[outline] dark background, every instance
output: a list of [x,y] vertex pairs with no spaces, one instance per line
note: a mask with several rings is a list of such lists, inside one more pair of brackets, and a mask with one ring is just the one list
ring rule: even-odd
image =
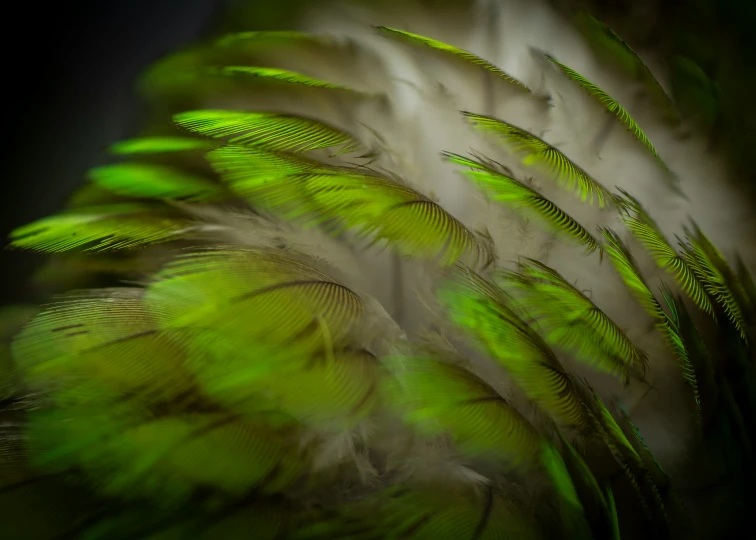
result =
[[[132,134],[139,124],[138,103],[133,87],[136,76],[152,62],[201,35],[224,2],[220,0],[92,0],[67,2],[15,2],[6,4],[5,27],[2,37],[3,106],[4,146],[0,199],[0,233],[4,248],[9,230],[59,210],[72,190],[82,182],[85,171],[105,158],[104,148],[112,142]],[[0,305],[23,300],[25,279],[40,257],[0,248],[0,269],[4,284],[0,289]]]

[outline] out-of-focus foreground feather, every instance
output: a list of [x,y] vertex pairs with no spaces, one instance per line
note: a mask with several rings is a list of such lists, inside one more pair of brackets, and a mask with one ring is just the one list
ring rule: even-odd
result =
[[[749,205],[728,185],[727,166],[663,91],[663,77],[607,27],[588,17],[578,29],[538,2],[501,1],[364,3],[346,0],[303,10],[295,31],[251,31],[229,35],[175,54],[147,72],[141,86],[155,113],[142,135],[109,146],[114,162],[93,168],[65,210],[13,231],[10,246],[51,256],[34,281],[49,297],[44,305],[0,311],[0,538],[60,538],[459,539],[710,538],[702,508],[713,505],[695,489],[724,468],[723,492],[742,503],[707,509],[710,516],[736,524],[753,500],[756,387],[753,347],[756,294],[753,252],[736,253],[756,232]],[[596,30],[608,45],[596,56],[585,28]],[[606,62],[620,68],[621,77],[601,67]]]

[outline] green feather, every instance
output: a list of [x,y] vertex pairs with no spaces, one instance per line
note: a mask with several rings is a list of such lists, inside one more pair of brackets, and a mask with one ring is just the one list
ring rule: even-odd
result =
[[197,228],[191,222],[166,212],[164,208],[140,204],[122,204],[116,205],[78,208],[53,215],[15,229],[11,234],[11,246],[21,248],[51,253],[67,251],[78,248],[94,251],[125,249],[179,239],[186,233]]
[[574,81],[588,92],[592,96],[609,112],[617,118],[619,122],[625,126],[651,153],[659,162],[664,168],[668,170],[666,166],[655,148],[642,129],[631,116],[627,110],[618,102],[603,90],[574,70],[558,61],[550,55],[545,55],[547,59],[553,63],[570,79]]
[[482,164],[476,163],[451,153],[442,154],[452,163],[470,167],[474,170],[462,172],[466,177],[478,187],[482,189],[492,200],[503,203],[525,216],[534,215],[547,224],[551,232],[557,233],[573,240],[584,246],[589,254],[599,248],[597,241],[584,227],[553,203],[534,190],[511,177],[487,168]]
[[676,301],[671,294],[667,287],[663,285],[662,290],[664,301],[671,314],[667,316],[662,328],[667,342],[678,358],[678,363],[685,379],[691,387],[696,404],[697,412],[700,412],[700,397],[696,372],[691,360],[688,349],[682,335],[681,321],[678,309],[684,309],[684,305]]
[[142,137],[120,141],[115,143],[109,147],[109,152],[114,155],[125,156],[155,154],[204,150],[208,150],[213,146],[209,142],[201,139],[188,137],[166,136],[156,136],[154,137]]
[[560,186],[577,194],[581,200],[592,205],[595,200],[600,209],[615,202],[615,196],[560,151],[543,140],[528,132],[516,126],[494,118],[467,112],[462,113],[475,128],[500,139],[516,153],[523,155],[523,165],[538,165],[554,175]]
[[737,330],[744,342],[747,342],[746,327],[747,327],[741,306],[736,297],[737,282],[732,271],[724,258],[697,225],[693,224],[694,231],[686,231],[687,241],[680,243],[684,253],[683,258],[708,293],[726,313],[727,317]]
[[352,152],[360,148],[360,142],[350,135],[321,122],[307,118],[287,114],[264,112],[247,112],[227,110],[199,110],[180,113],[174,116],[174,122],[181,127],[198,134],[215,138],[229,138],[228,143],[249,146],[257,146],[269,150],[291,152],[307,152],[324,148],[339,147],[333,155],[340,155]]
[[714,314],[711,303],[705,289],[685,258],[679,256],[668,243],[654,221],[645,211],[638,201],[625,191],[621,190],[623,196],[622,200],[623,210],[621,217],[627,228],[633,235],[646,249],[658,267],[673,275],[678,283],[695,304],[710,315]]
[[544,443],[542,450],[542,459],[547,473],[560,499],[560,508],[563,519],[567,526],[569,538],[583,538],[590,536],[589,527],[585,517],[584,509],[566,465],[558,450],[551,443]]
[[443,264],[451,264],[467,253],[490,261],[489,249],[458,220],[444,211],[439,205],[418,192],[395,181],[359,168],[329,167],[298,158],[275,155],[264,156],[254,150],[230,146],[210,152],[209,159],[223,179],[235,185],[242,184],[254,194],[254,203],[268,210],[278,212],[288,219],[308,218],[311,225],[333,220],[340,223],[339,229],[353,229],[362,237],[371,237],[373,242],[386,241],[389,247],[408,257],[427,258],[439,258]]
[[206,68],[196,74],[201,77],[201,74],[216,75],[227,77],[258,78],[262,80],[275,80],[288,83],[311,87],[339,90],[350,92],[354,92],[354,90],[346,86],[336,84],[299,73],[282,69],[265,67],[241,66],[224,66],[220,67]]
[[450,489],[449,485],[442,484],[438,486],[427,485],[405,490],[390,498],[382,497],[376,507],[378,522],[375,538],[405,538],[412,540],[436,539],[441,540],[457,540],[463,538],[477,538],[481,540],[493,540],[501,538],[515,538],[525,540],[534,540],[539,537],[535,523],[520,507],[497,491],[487,487],[481,495]]
[[375,27],[386,35],[398,38],[405,42],[415,44],[423,45],[432,49],[446,53],[483,69],[487,72],[491,73],[503,79],[507,82],[521,90],[531,94],[530,89],[522,83],[487,61],[471,53],[440,41],[409,32],[383,26]]
[[190,202],[201,201],[216,201],[224,197],[225,190],[220,186],[205,178],[184,172],[175,168],[159,165],[140,163],[120,163],[95,168],[90,170],[88,174],[90,180],[95,184],[115,194],[126,197],[181,200]]
[[642,351],[638,350],[622,330],[583,293],[564,279],[559,273],[535,260],[526,259],[521,263],[519,273],[503,273],[503,278],[508,288],[518,291],[524,295],[529,316],[541,326],[547,342],[573,354],[580,360],[610,373],[621,375],[626,382],[632,372],[644,373],[647,365],[647,357]]
[[439,291],[439,299],[448,310],[449,316],[454,323],[467,332],[490,357],[505,368],[525,394],[561,425],[586,427],[588,423],[582,400],[573,380],[559,362],[553,352],[540,336],[523,321],[509,306],[509,302],[502,291],[476,274],[468,268],[458,265],[453,270],[450,276],[442,285]]
[[296,256],[272,250],[236,247],[202,250],[179,257],[164,267],[147,291],[145,301],[151,311],[162,314],[161,328],[195,327],[211,329],[222,339],[224,335],[233,345],[252,339],[254,343],[277,348],[286,342],[293,352],[297,343],[307,349],[323,346],[326,338],[334,347],[338,345],[361,319],[365,310],[363,300],[355,293]]
[[505,460],[513,464],[524,463],[532,466],[541,444],[540,436],[524,417],[491,387],[463,368],[428,358],[403,358],[395,359],[402,367],[390,387],[393,401],[408,423],[418,425],[426,434],[435,435],[448,432],[460,449],[472,455],[481,454]]
[[600,231],[606,241],[604,248],[608,254],[610,261],[626,286],[636,298],[647,313],[652,317],[660,321],[666,321],[666,315],[658,301],[645,282],[637,267],[636,263],[617,233],[608,228],[599,227]]
[[676,122],[679,118],[675,110],[671,100],[647,66],[633,49],[619,36],[605,24],[586,13],[582,12],[578,15],[578,25],[595,53],[616,63],[629,75],[633,76],[643,82],[663,109],[669,120]]

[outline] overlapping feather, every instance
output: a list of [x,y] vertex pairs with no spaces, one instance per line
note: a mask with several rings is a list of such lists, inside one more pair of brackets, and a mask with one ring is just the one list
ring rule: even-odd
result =
[[[68,535],[116,538],[234,537],[254,531],[255,537],[321,540],[328,538],[501,538],[586,537],[591,533],[619,539],[619,520],[612,487],[596,476],[558,428],[575,428],[578,439],[601,441],[620,466],[658,533],[665,531],[666,510],[646,463],[658,464],[640,437],[641,453],[590,386],[564,369],[551,346],[626,379],[645,372],[646,356],[592,300],[548,266],[531,258],[496,284],[459,262],[465,256],[491,265],[497,257],[491,245],[431,199],[394,177],[338,159],[363,147],[353,135],[313,118],[286,113],[207,109],[197,104],[173,117],[176,125],[200,137],[155,136],[122,141],[109,150],[131,161],[93,169],[91,185],[67,211],[16,230],[11,238],[14,246],[46,252],[130,250],[181,239],[194,241],[194,249],[176,256],[141,287],[81,292],[58,299],[36,316],[14,340],[12,373],[37,400],[23,426],[30,445],[23,451],[40,473],[69,480],[103,505],[70,514]],[[359,248],[348,233],[383,243],[403,258],[433,260],[443,267],[437,295],[449,318],[552,422],[532,423],[474,370],[421,350],[399,332],[381,338],[388,357],[371,350],[384,330],[376,301],[333,278],[320,261],[290,250],[290,242],[255,241],[199,248],[203,233],[227,231],[229,221],[195,218],[191,205],[231,199],[230,193],[248,202],[248,210],[268,212],[279,219],[336,233],[351,248]],[[724,312],[726,322],[745,341],[756,297],[756,288],[741,264],[735,273],[701,231],[688,232],[679,256],[633,197],[614,195],[553,145],[506,121],[465,111],[464,116],[476,129],[492,135],[590,204],[617,206],[626,225],[659,266],[673,274],[684,292],[706,313]],[[663,288],[664,312],[617,233],[602,228],[603,246],[588,230],[541,194],[485,161],[444,153],[449,162],[469,168],[463,174],[492,199],[538,219],[552,231],[583,245],[588,253],[605,249],[615,269],[666,338],[699,402],[697,374],[707,349],[682,300]],[[212,92],[211,79],[279,81],[336,95],[361,95],[349,87],[281,68],[241,65],[244,48],[282,44],[325,45],[329,38],[296,32],[250,32],[231,35],[163,66],[150,79],[188,96]],[[440,41],[388,27],[378,27],[384,34],[433,49],[478,67],[523,91],[529,89],[486,60]],[[550,57],[563,72],[594,95],[658,158],[644,133],[616,101],[577,73]],[[528,510],[512,496],[529,497],[517,484],[520,470],[531,480],[548,478],[544,507]],[[182,159],[204,150],[223,184],[181,169]],[[656,89],[658,84],[636,54],[611,32],[610,40]],[[423,471],[390,463],[394,459],[428,459],[429,448],[442,456]],[[604,524],[587,523],[592,501],[598,505]],[[328,163],[301,154],[330,149]],[[739,394],[729,401],[733,418],[745,402]],[[27,478],[0,489],[21,494]],[[169,165],[132,161],[156,157],[176,160]],[[0,468],[18,466],[0,450]],[[170,204],[146,204],[133,199],[164,199]]]
[[498,138],[515,153],[523,155],[523,164],[540,167],[553,175],[560,186],[577,194],[581,200],[592,205],[595,201],[599,208],[615,203],[615,196],[580,167],[559,150],[538,137],[517,126],[498,119],[469,112],[462,113],[475,128],[483,132]]

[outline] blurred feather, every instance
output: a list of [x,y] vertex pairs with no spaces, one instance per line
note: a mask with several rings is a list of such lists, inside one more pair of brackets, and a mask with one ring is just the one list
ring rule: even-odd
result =
[[[706,150],[706,140],[662,88],[664,72],[591,16],[576,28],[537,1],[479,0],[470,3],[339,0],[332,5],[281,2],[290,30],[244,29],[244,18],[233,22],[231,31],[163,59],[145,74],[140,88],[155,112],[141,134],[108,147],[114,163],[93,168],[64,211],[13,231],[10,246],[53,255],[31,283],[45,305],[2,312],[4,352],[0,358],[0,537],[23,531],[28,538],[290,538],[303,540],[405,538],[691,538],[700,530],[704,515],[683,505],[704,500],[681,489],[715,469],[740,468],[727,487],[746,505],[752,498],[756,380],[752,347],[756,300],[752,252],[742,250],[756,230],[750,207],[737,191],[722,187],[729,176],[722,156]],[[632,133],[615,136],[600,128],[607,111]],[[701,88],[718,88],[705,71],[681,65]],[[657,98],[660,108],[636,101],[638,85]],[[744,512],[729,507],[716,513],[742,519]],[[669,172],[682,179],[676,191],[668,188]],[[532,62],[532,50],[544,51],[548,62]]]

